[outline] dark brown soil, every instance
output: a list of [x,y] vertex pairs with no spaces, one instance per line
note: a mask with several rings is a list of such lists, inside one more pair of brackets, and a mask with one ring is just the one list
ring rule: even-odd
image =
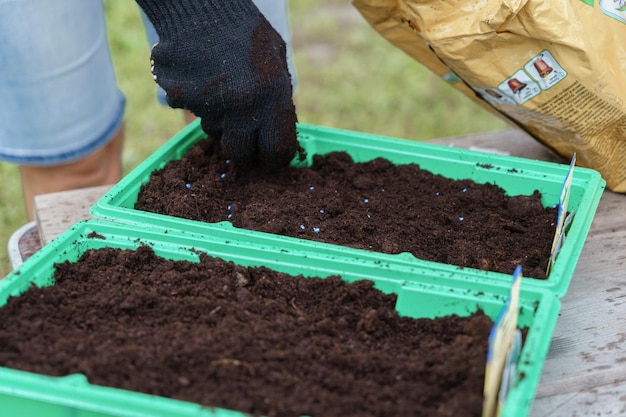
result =
[[277,173],[266,173],[253,167],[239,171],[223,157],[217,141],[207,139],[197,143],[180,161],[171,161],[163,169],[153,173],[149,182],[142,187],[135,208],[151,212],[207,222],[229,221],[237,227],[391,254],[409,252],[418,258],[459,266],[511,274],[520,263],[524,276],[545,279],[557,214],[556,208],[542,206],[539,192],[526,196],[507,196],[503,189],[493,184],[478,184],[470,180],[455,181],[423,170],[416,164],[395,165],[381,158],[365,163],[355,163],[346,152],[337,152],[324,156],[315,155],[312,167],[291,167]]
[[0,365],[55,376],[84,373],[91,383],[159,395],[266,416],[480,416],[487,340],[493,322],[480,311],[467,318],[453,316],[431,320],[399,317],[394,309],[396,296],[384,294],[373,288],[369,280],[349,284],[334,276],[326,279],[293,277],[264,268],[244,268],[202,254],[200,263],[164,260],[145,245],[136,251],[105,249],[87,251],[78,262],[57,264],[54,287],[32,288],[19,297],[11,298],[0,310]]

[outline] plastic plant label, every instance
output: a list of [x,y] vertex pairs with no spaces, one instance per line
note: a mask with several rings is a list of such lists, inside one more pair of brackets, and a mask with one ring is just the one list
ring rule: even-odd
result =
[[576,160],[576,155],[575,152],[570,163],[570,167],[563,183],[559,199],[556,228],[551,250],[551,253],[547,268],[546,275],[548,275],[565,240],[565,232],[573,217],[573,211],[568,216],[567,209],[569,200],[574,168]]
[[491,331],[489,337],[484,389],[483,408],[482,417],[495,417],[499,415],[506,399],[507,394],[513,383],[518,359],[521,351],[521,333],[518,328],[518,317],[519,295],[522,275],[521,266],[517,266],[513,276],[510,294]]

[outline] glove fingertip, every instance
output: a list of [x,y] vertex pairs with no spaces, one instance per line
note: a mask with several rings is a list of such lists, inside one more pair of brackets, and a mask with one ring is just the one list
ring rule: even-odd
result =
[[[166,94],[165,98],[167,102],[170,107],[176,109],[181,108],[185,108],[185,102],[186,102],[183,89],[177,84],[171,86],[167,86],[163,84],[158,84],[165,90]],[[159,83],[158,76],[157,78],[157,83]]]
[[216,139],[220,139],[222,135],[222,128],[218,125],[214,119],[207,116],[199,115],[195,115],[201,117],[201,126],[203,130],[208,136]]
[[223,129],[221,140],[225,156],[236,161],[246,163],[251,162],[254,158],[256,151],[256,142],[257,136],[256,131],[252,130],[234,129]]
[[277,125],[273,124],[266,128],[261,130],[259,134],[259,157],[264,164],[271,170],[276,170],[288,166],[296,155],[297,151],[301,149],[297,137],[295,123],[292,125]]

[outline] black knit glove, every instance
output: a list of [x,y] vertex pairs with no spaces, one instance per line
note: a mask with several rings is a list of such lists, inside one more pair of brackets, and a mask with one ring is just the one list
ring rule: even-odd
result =
[[287,66],[285,42],[250,0],[136,0],[155,27],[160,39],[151,52],[152,73],[156,81],[166,92],[170,107],[188,109],[201,119],[202,128],[209,135],[221,139],[224,151],[231,159],[248,162],[258,159],[271,169],[286,165],[291,161],[298,149],[295,107],[293,103],[291,78]]

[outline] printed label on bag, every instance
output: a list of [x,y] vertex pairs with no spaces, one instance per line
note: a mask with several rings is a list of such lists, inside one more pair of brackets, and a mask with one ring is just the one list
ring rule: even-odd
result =
[[513,99],[497,88],[493,87],[494,88],[475,88],[474,90],[484,99],[491,104],[494,105],[503,104],[514,105],[517,103]]
[[623,23],[626,23],[626,0],[600,0],[600,7],[603,13],[620,21]]
[[520,69],[498,86],[501,91],[505,91],[508,95],[514,99],[516,103],[521,104],[540,94],[541,90],[537,82],[532,79],[525,71]]
[[548,50],[544,50],[524,66],[526,72],[531,75],[532,78],[537,81],[540,86],[543,90],[547,90],[554,86],[564,79],[567,75],[567,73]]
[[521,266],[518,266],[514,272],[509,296],[492,329],[489,337],[486,369],[484,385],[484,393],[482,417],[495,417],[499,415],[504,405],[508,393],[513,384],[522,344],[520,331],[518,327],[518,316],[519,296],[522,273]]
[[559,199],[558,207],[556,228],[551,250],[551,253],[546,273],[548,275],[566,238],[565,233],[573,218],[574,213],[573,211],[568,215],[567,210],[570,194],[571,186],[576,158],[576,154],[574,154],[572,158],[568,172],[563,183]]

